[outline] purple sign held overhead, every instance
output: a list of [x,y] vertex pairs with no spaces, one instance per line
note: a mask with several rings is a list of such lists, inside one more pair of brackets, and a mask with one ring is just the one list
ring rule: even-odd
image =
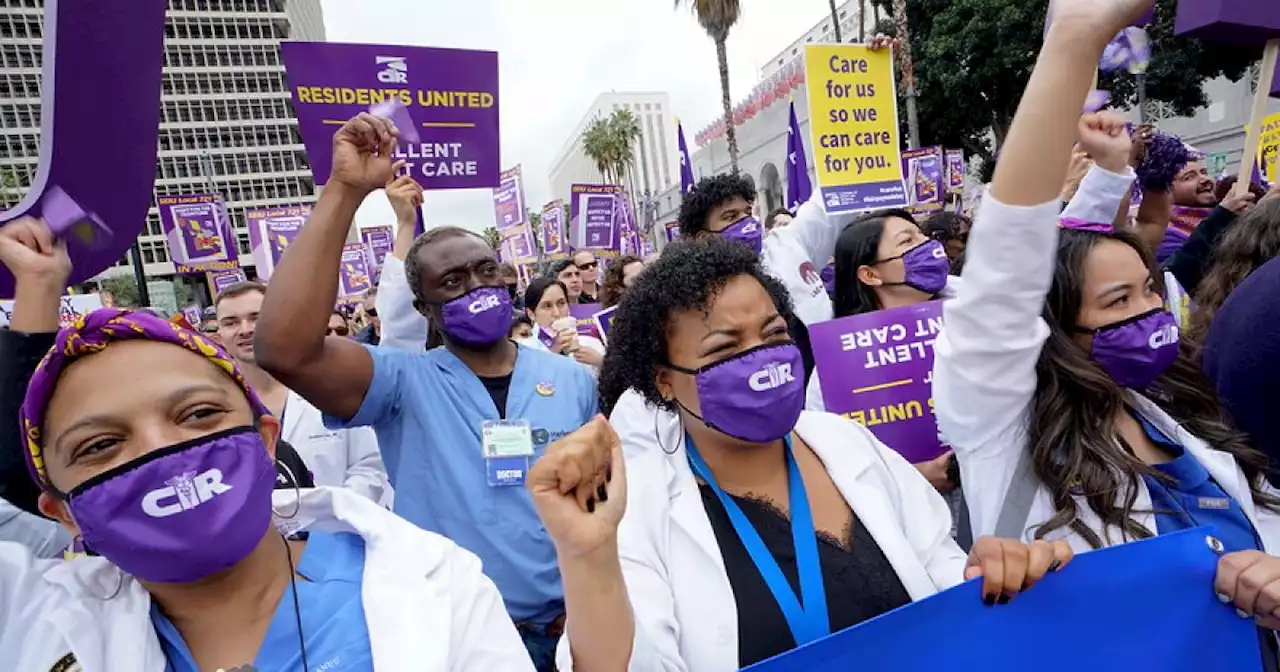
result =
[[493,190],[496,227],[503,238],[520,235],[521,227],[526,221],[521,167],[517,165],[515,168],[504,171],[501,175],[498,187]]
[[409,173],[426,189],[492,188],[498,185],[500,170],[498,59],[497,52],[401,46],[334,43],[283,42],[280,47],[302,136],[317,185],[326,182],[332,165],[332,136],[349,118],[390,100],[397,101],[421,135],[416,143],[402,138],[393,156],[408,162]]
[[621,192],[621,188],[614,185],[591,185],[573,184],[571,188],[572,199],[571,203],[572,243],[573,249],[588,249],[606,251],[617,251],[619,243],[619,200],[615,195]]
[[213,272],[207,274],[207,281],[211,290],[211,294],[215,297],[229,287],[236,284],[247,280],[247,276],[244,270],[238,268],[232,270]]
[[[42,200],[54,186],[63,189],[85,213],[93,213],[112,234],[99,246],[73,243],[69,247],[72,267],[69,283],[80,283],[117,262],[128,250],[144,227],[155,177],[166,3],[162,0],[138,0],[122,4],[96,0],[48,0],[44,4],[40,101],[41,121],[39,159],[26,194],[14,208],[0,212],[0,224],[23,216],[43,216]],[[7,269],[0,265],[0,297],[13,296],[14,279]]]
[[565,237],[564,216],[564,205],[562,201],[556,200],[544,206],[540,221],[542,250],[546,259],[553,260],[565,258],[568,252],[568,244]]
[[338,298],[347,300],[357,298],[374,286],[369,266],[370,254],[367,247],[363,243],[345,244],[340,260],[340,277]]
[[939,146],[905,150],[901,153],[904,179],[906,183],[908,195],[908,207],[914,211],[925,211],[941,209],[946,185],[944,173],[945,167],[943,148]]
[[940,441],[932,408],[931,385],[934,340],[942,327],[942,306],[939,300],[909,306],[866,313],[815,324],[810,327],[810,339],[826,410],[852,419],[866,426],[885,444],[913,463],[930,460],[945,452]]
[[381,267],[387,254],[391,252],[394,246],[394,235],[391,226],[374,226],[362,228],[360,232],[361,242],[368,246],[372,253],[374,263],[377,268]]
[[247,210],[245,214],[249,230],[252,255],[255,262],[258,278],[263,281],[269,280],[288,246],[297,236],[310,213],[310,206],[300,205]]
[[215,194],[193,194],[173,196],[157,196],[156,201],[170,254],[177,274],[193,274],[234,269],[240,264],[234,235],[222,196]]
[[948,193],[959,193],[963,191],[965,182],[965,173],[966,165],[965,161],[964,150],[960,149],[947,149],[945,154],[946,158],[946,175],[947,189]]

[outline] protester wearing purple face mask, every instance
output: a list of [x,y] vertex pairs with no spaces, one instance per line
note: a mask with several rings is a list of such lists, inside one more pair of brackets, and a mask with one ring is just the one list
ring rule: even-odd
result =
[[595,381],[584,367],[566,357],[518,345],[508,338],[514,307],[494,251],[479,234],[457,227],[436,227],[417,237],[406,252],[404,277],[413,297],[413,307],[439,329],[444,345],[424,352],[361,345],[325,335],[325,316],[335,299],[341,250],[361,201],[398,171],[391,157],[398,133],[387,120],[361,113],[335,133],[333,171],[310,218],[274,272],[256,331],[255,352],[261,366],[324,412],[329,428],[372,426],[377,431],[383,460],[395,491],[395,512],[416,525],[442,534],[480,556],[496,584],[538,670],[548,670],[564,622],[563,595],[552,544],[521,488],[529,465],[549,443],[586,423],[596,413]]
[[[144,312],[100,308],[59,333],[54,347],[32,376],[20,418],[30,475],[40,488],[39,511],[60,523],[90,555],[36,564],[13,544],[0,543],[0,659],[18,669],[108,669],[156,672],[210,669],[307,669],[337,658],[354,670],[439,669],[529,669],[529,662],[492,582],[483,575],[478,560],[446,540],[416,528],[367,499],[339,487],[273,491],[280,424],[249,387],[235,362],[211,340]],[[396,634],[403,618],[442,636],[407,637]],[[365,577],[396,576],[396,590],[389,591]],[[108,393],[115,385],[128,394]]]
[[1147,246],[1132,233],[1100,227],[1059,227],[1059,196],[1073,142],[1078,141],[1123,194],[1134,178],[1128,163],[1132,144],[1124,117],[1111,114],[1079,114],[1105,41],[1151,6],[1151,0],[1080,0],[1057,4],[1055,17],[1006,139],[990,191],[977,214],[966,252],[965,282],[956,297],[943,304],[944,326],[935,343],[933,397],[941,437],[957,454],[975,533],[1063,539],[1079,552],[1207,525],[1215,527],[1210,547],[1221,554],[1215,576],[1202,585],[1259,627],[1267,669],[1274,669],[1275,606],[1280,597],[1280,521],[1280,495],[1265,481],[1266,459],[1228,419],[1195,363],[1180,350],[1179,333],[1160,293],[1161,278]]
[[[955,585],[1001,557],[1012,571],[985,583],[983,593],[989,604],[1001,603],[1071,557],[1065,544],[982,539],[968,558],[951,539],[948,507],[920,474],[861,425],[836,415],[805,411],[799,353],[785,326],[791,308],[785,288],[766,275],[749,249],[721,238],[673,244],[637,281],[616,314],[600,383],[607,408],[628,388],[680,420],[676,425],[652,428],[659,447],[631,446],[601,418],[553,446],[533,468],[528,486],[543,522],[559,548],[569,614],[567,640],[558,648],[558,669],[728,671],[745,667]],[[798,591],[782,576],[799,576]]]

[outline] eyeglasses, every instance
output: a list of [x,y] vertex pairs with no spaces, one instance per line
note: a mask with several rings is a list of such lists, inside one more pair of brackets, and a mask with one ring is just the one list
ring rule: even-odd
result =
[[597,268],[598,262],[597,261],[587,262],[588,263],[577,264],[577,268],[581,271],[591,270]]
[[328,328],[327,331],[328,335],[334,335],[344,337],[348,335],[350,331],[345,327],[339,327],[337,328]]

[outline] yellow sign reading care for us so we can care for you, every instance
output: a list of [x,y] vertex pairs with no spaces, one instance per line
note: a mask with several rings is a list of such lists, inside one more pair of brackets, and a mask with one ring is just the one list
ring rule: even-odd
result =
[[887,49],[872,50],[862,45],[810,45],[804,50],[811,140],[818,183],[827,211],[837,213],[907,206],[908,198],[902,174],[896,91],[891,50]]

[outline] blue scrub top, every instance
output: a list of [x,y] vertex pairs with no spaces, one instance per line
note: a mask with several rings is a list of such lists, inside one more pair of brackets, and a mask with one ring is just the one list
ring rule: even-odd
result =
[[1157,534],[1165,534],[1205,525],[1213,525],[1226,553],[1247,550],[1261,550],[1261,543],[1253,526],[1237,502],[1228,495],[1211,477],[1205,468],[1190,454],[1142,417],[1136,416],[1149,438],[1175,458],[1170,462],[1152,466],[1174,482],[1162,480],[1153,476],[1144,476],[1156,514]]
[[[361,597],[361,588],[365,557],[364,540],[357,535],[312,532],[296,569],[298,574],[310,580],[296,580],[298,601],[296,612],[292,588],[286,588],[252,666],[259,672],[291,672],[301,669],[300,641],[305,641],[308,663],[312,670],[323,669],[327,672],[373,672],[371,648]],[[154,602],[151,617],[168,662],[165,672],[199,672],[181,635]],[[305,640],[300,640],[296,624],[300,614]]]
[[[514,621],[544,626],[563,613],[563,590],[553,544],[535,511],[528,491],[522,485],[490,487],[482,454],[481,427],[484,421],[501,419],[492,398],[479,378],[445,347],[419,353],[371,346],[373,380],[357,414],[347,422],[325,415],[325,425],[332,429],[372,426],[377,434],[382,457],[395,493],[395,512],[418,526],[443,535],[481,557],[486,574],[495,582]],[[571,359],[530,348],[519,348],[507,397],[505,419],[531,422],[536,457],[550,444],[587,423],[598,411],[595,381],[585,367]]]

